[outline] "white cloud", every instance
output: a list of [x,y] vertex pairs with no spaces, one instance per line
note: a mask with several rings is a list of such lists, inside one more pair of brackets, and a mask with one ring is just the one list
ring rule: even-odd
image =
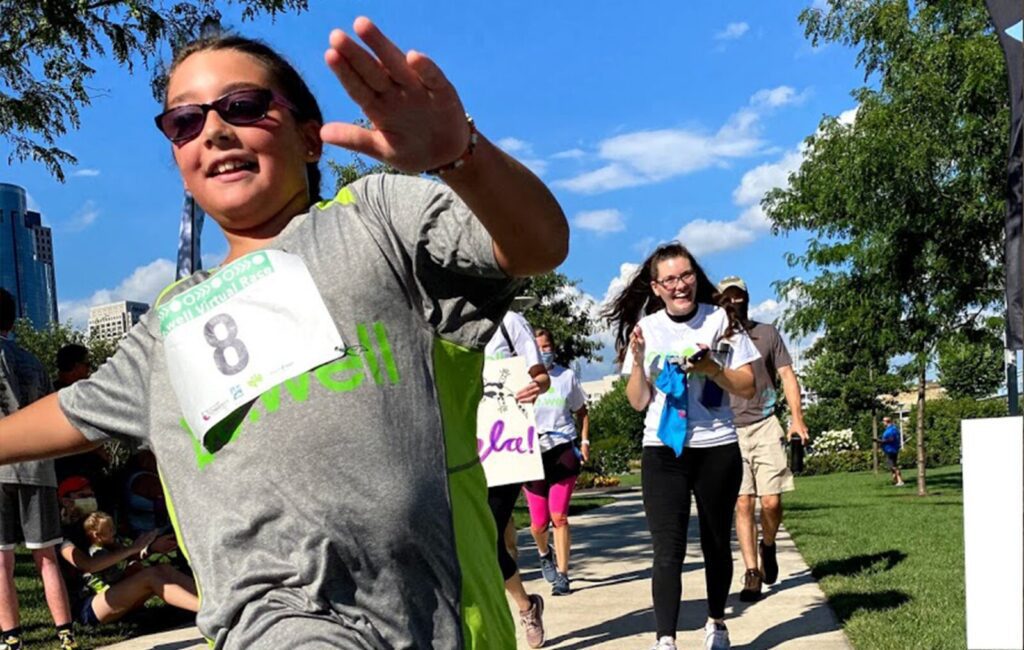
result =
[[798,105],[804,102],[809,94],[808,89],[798,94],[795,89],[789,86],[780,86],[772,89],[763,89],[754,94],[751,98],[751,105],[759,107],[776,108],[789,105]]
[[782,106],[800,102],[807,93],[797,93],[792,87],[780,86],[776,88],[760,90],[751,97],[749,104],[738,110],[713,134],[693,129],[665,129],[636,131],[619,135],[604,140],[598,145],[597,156],[606,163],[599,168],[553,182],[553,186],[584,194],[598,193],[622,188],[646,185],[716,166],[726,165],[732,160],[765,153],[765,143],[759,136],[761,118],[768,112]]
[[749,29],[749,24],[745,22],[734,22],[729,24],[723,29],[715,34],[715,39],[720,40],[733,40],[742,37]]
[[31,211],[42,213],[42,209],[38,202],[35,200],[31,193],[26,191],[26,210]]
[[63,229],[72,232],[80,232],[90,227],[96,220],[99,216],[100,212],[96,204],[93,200],[87,200],[78,211],[76,211],[69,221],[64,225]]
[[73,326],[83,329],[87,327],[90,307],[123,300],[130,300],[152,304],[161,291],[174,281],[175,273],[175,264],[171,260],[160,258],[150,263],[137,268],[114,288],[97,290],[88,298],[59,302],[58,309],[62,322],[71,322]]
[[857,114],[859,110],[859,106],[853,108],[843,112],[839,115],[838,119],[840,123],[845,125],[852,126],[856,119]]
[[676,237],[697,256],[743,247],[751,243],[758,237],[769,230],[771,225],[760,204],[766,193],[774,188],[787,186],[789,175],[798,169],[803,159],[803,152],[799,147],[786,153],[777,161],[760,165],[746,172],[733,192],[733,202],[743,210],[738,217],[730,221],[696,219],[683,226]]
[[576,148],[571,149],[559,152],[553,155],[552,158],[557,159],[579,159],[585,157],[585,153],[582,149]]
[[578,213],[573,220],[573,224],[577,227],[581,229],[602,234],[625,231],[625,227],[623,216],[619,210],[613,209],[604,209],[602,210],[586,211]]
[[88,168],[83,168],[81,169],[77,169],[70,173],[72,177],[96,177],[101,174],[100,170],[96,169]]
[[513,137],[506,137],[497,141],[498,147],[511,154],[521,153],[530,149],[529,145],[523,141]]

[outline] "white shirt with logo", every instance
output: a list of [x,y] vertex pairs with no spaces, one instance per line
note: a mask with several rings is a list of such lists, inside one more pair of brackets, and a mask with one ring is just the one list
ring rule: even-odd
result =
[[547,451],[561,444],[573,441],[577,435],[573,413],[584,407],[587,399],[578,378],[572,370],[556,365],[547,370],[552,382],[547,392],[538,397],[534,405],[541,449]]
[[500,327],[494,334],[485,347],[485,359],[503,359],[515,356],[525,357],[527,370],[537,365],[542,365],[540,354],[531,326],[521,314],[509,310],[503,318],[502,323],[513,346],[511,349]]
[[[729,326],[727,313],[721,308],[706,304],[698,304],[697,314],[685,322],[674,322],[663,309],[639,320],[646,346],[644,375],[651,383],[653,398],[645,415],[643,446],[663,446],[657,434],[665,401],[665,394],[654,385],[667,357],[689,357],[700,349],[699,344],[707,345],[715,354],[715,359],[724,367],[736,369],[761,357],[747,334],[741,331],[729,337],[724,336]],[[737,440],[728,394],[712,380],[699,373],[687,373],[687,447],[710,447],[729,444]],[[621,374],[629,375],[633,367],[633,355],[627,350]]]

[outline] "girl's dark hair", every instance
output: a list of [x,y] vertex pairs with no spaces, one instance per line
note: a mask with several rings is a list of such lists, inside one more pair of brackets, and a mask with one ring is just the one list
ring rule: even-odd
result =
[[[695,258],[686,247],[677,241],[672,241],[658,246],[642,263],[627,285],[602,311],[601,315],[615,331],[616,362],[622,362],[626,353],[631,332],[642,317],[664,308],[664,302],[651,291],[650,283],[657,278],[657,265],[663,261],[683,256],[688,259],[696,276],[696,302],[714,305],[719,305],[719,293]],[[725,336],[729,336],[740,330],[736,314],[731,306],[723,306],[729,318],[729,327]]]
[[[167,73],[167,81],[184,60],[193,54],[205,51],[234,50],[248,55],[256,59],[268,70],[282,95],[296,106],[295,117],[298,122],[312,121],[323,125],[323,117],[318,103],[299,73],[285,58],[264,42],[235,35],[223,34],[198,39],[187,44],[177,50]],[[311,162],[306,165],[307,178],[311,204],[320,200],[321,173],[316,162]]]
[[549,329],[543,328],[535,328],[534,333],[534,337],[538,338],[542,336],[546,337],[549,342],[554,348],[555,344],[556,346],[555,339]]

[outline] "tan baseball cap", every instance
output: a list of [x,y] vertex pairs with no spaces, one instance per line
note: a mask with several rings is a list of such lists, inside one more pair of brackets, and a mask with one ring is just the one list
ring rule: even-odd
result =
[[746,293],[748,293],[747,287],[743,279],[738,276],[728,276],[723,279],[720,282],[717,286],[718,291],[722,292],[731,287],[735,287]]

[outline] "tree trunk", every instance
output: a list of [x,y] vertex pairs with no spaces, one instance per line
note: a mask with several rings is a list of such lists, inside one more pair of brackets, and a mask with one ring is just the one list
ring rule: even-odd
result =
[[925,471],[926,473],[925,460],[924,425],[925,393],[926,385],[926,360],[920,362],[918,381],[917,416],[916,430],[917,436],[917,482],[918,496],[927,496]]
[[[878,461],[879,450],[877,420],[877,407],[872,406],[871,414],[872,422],[872,465],[873,473],[877,475],[879,470]],[[873,368],[869,368],[869,378],[874,389],[874,372]]]

